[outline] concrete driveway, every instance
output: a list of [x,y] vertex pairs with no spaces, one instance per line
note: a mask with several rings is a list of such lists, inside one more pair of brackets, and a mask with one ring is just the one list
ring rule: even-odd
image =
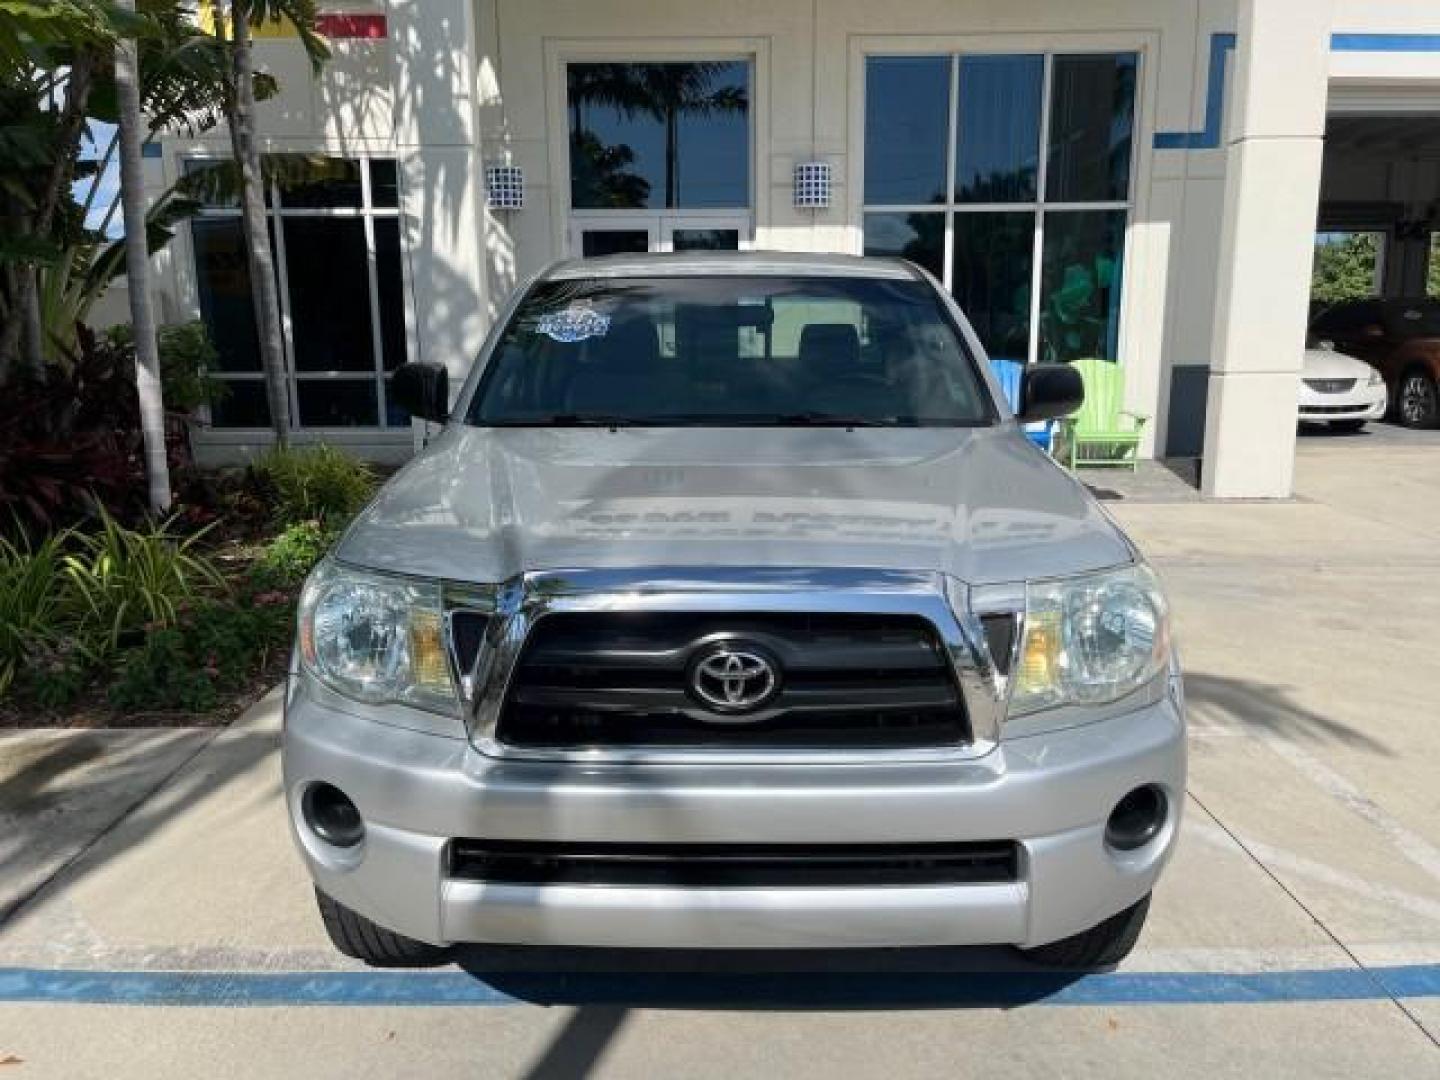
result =
[[999,950],[735,955],[477,951],[436,972],[374,973],[329,950],[286,830],[278,792],[278,702],[272,697],[227,732],[0,736],[0,912],[12,912],[0,926],[0,1077],[309,1076],[886,1076],[1440,1076],[1440,725],[1434,700],[1440,687],[1440,475],[1434,448],[1378,440],[1303,440],[1297,500],[1286,505],[1110,502],[1161,570],[1174,599],[1192,709],[1191,797],[1178,856],[1159,891],[1141,947],[1121,971],[1072,979],[1030,971]]

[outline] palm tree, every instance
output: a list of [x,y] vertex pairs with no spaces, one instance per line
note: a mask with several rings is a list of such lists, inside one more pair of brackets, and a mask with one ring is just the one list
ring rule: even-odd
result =
[[[139,46],[135,38],[121,37],[116,43],[114,72],[119,120],[121,198],[124,216],[128,292],[136,354],[137,390],[148,481],[150,509],[159,515],[170,507],[171,497],[165,436],[165,419],[150,274],[146,205],[141,154],[143,121],[140,104]],[[121,9],[134,12],[134,0],[117,0]]]
[[260,351],[276,445],[288,446],[290,425],[287,384],[277,283],[264,205],[261,157],[255,131],[255,80],[251,28],[252,22],[288,20],[295,28],[314,67],[318,68],[330,55],[316,28],[317,12],[314,0],[230,0],[228,34],[223,6],[215,0],[215,27],[217,36],[230,47],[231,71],[224,103],[234,158],[240,174],[242,226],[245,232]]
[[36,270],[59,252],[55,233],[60,230],[79,145],[86,127],[87,106],[101,60],[114,41],[112,24],[102,6],[92,0],[10,0],[0,11],[0,156],[26,168],[26,179],[0,193],[0,327],[0,381],[20,354],[23,338],[26,360],[35,367],[43,361]]

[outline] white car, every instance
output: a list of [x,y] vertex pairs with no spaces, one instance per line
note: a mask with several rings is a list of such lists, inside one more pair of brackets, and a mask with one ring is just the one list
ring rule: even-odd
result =
[[1387,390],[1380,372],[1358,359],[1327,348],[1306,350],[1299,390],[1299,421],[1310,423],[1326,423],[1337,430],[1358,431],[1368,422],[1382,418],[1387,408]]

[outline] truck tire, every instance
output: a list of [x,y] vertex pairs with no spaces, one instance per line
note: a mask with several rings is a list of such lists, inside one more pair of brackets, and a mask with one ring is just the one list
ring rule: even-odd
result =
[[325,929],[334,946],[342,953],[377,967],[409,967],[432,966],[445,962],[450,956],[450,949],[413,939],[384,928],[341,904],[317,887],[315,891],[317,903]]
[[1090,929],[1055,942],[1021,951],[1026,958],[1037,964],[1052,968],[1071,969],[1085,969],[1114,966],[1127,957],[1136,944],[1148,912],[1150,898],[1148,894],[1137,903]]

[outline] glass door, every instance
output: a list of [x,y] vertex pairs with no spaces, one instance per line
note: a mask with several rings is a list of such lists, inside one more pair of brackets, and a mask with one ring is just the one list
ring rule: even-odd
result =
[[669,251],[734,251],[749,248],[751,233],[748,213],[736,214],[577,214],[572,215],[569,233],[570,255],[586,258],[617,254]]
[[570,249],[572,255],[588,258],[614,254],[637,253],[660,250],[660,219],[651,217],[631,217],[627,215],[621,219],[602,220],[590,219],[572,219],[570,230]]
[[662,236],[663,250],[676,251],[735,251],[748,246],[748,220],[738,219],[734,216],[708,216],[687,215],[677,218],[668,218],[662,221]]

